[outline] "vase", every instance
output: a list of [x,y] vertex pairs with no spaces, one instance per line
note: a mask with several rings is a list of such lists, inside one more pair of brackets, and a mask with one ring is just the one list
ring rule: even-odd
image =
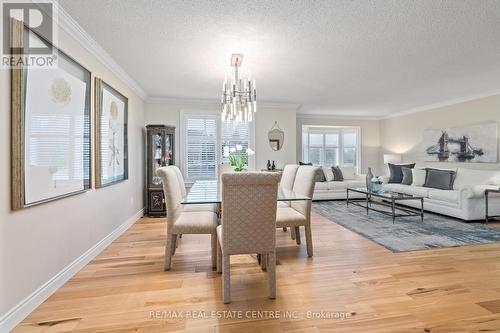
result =
[[372,172],[371,168],[368,168],[368,172],[366,176],[366,186],[368,191],[372,191],[373,186],[372,185],[372,179],[374,176]]
[[382,191],[382,184],[379,178],[375,176],[374,176],[371,181],[371,187],[372,185],[371,191],[375,193],[381,193]]

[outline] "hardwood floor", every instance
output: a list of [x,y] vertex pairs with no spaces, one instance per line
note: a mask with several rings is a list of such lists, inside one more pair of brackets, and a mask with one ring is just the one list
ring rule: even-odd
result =
[[[175,254],[171,271],[163,272],[165,219],[144,218],[140,220],[38,308],[17,327],[13,332],[279,332],[500,332],[500,244],[400,253],[393,253],[380,246],[313,213],[314,258],[307,258],[305,244],[298,247],[285,231],[277,230],[278,250],[277,282],[278,293],[276,301],[267,299],[267,278],[251,256],[240,256],[232,260],[232,304],[222,304],[221,276],[210,270],[209,236],[184,235]],[[211,317],[211,311],[220,311],[215,314],[226,318]],[[258,310],[269,312],[247,312]],[[207,318],[193,318],[203,315]],[[334,317],[329,319],[320,316]]]

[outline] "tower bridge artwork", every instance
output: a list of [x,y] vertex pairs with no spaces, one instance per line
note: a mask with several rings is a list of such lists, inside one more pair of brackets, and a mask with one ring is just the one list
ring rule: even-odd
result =
[[498,148],[497,123],[489,123],[487,124],[477,125],[460,128],[456,128],[429,130],[424,131],[425,161],[450,162],[471,162],[494,163],[498,163]]

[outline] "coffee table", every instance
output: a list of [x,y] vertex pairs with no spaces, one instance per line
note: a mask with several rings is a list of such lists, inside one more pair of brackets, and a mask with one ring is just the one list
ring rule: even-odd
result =
[[[347,208],[350,204],[364,208],[365,208],[368,216],[370,210],[384,214],[392,217],[393,223],[397,217],[403,217],[420,216],[423,223],[424,221],[424,198],[421,196],[407,194],[389,191],[379,192],[374,192],[370,191],[365,188],[347,188]],[[407,200],[415,200],[420,201],[420,209],[416,209],[409,207],[402,207],[396,203]],[[363,194],[366,196],[365,204],[362,204],[359,199],[355,201],[349,198],[349,192],[354,192]],[[380,206],[389,207],[390,211],[375,208],[375,206]],[[381,200],[373,200],[377,198]]]
[[486,190],[485,191],[485,219],[486,223],[488,223],[490,219],[496,219],[500,218],[500,216],[496,215],[489,215],[489,194],[492,193],[500,194],[500,189],[488,189]]

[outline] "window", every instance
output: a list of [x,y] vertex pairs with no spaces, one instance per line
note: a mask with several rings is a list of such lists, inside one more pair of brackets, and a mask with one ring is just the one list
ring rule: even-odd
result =
[[237,125],[233,122],[229,121],[221,121],[221,143],[219,151],[221,158],[221,163],[228,163],[228,158],[223,156],[223,146],[236,147],[236,145],[242,145],[242,150],[239,151],[244,154],[249,147],[249,127],[248,123],[241,123]]
[[223,146],[235,147],[239,145],[243,146],[241,151],[243,154],[250,145],[250,125],[247,123],[241,123],[237,125],[233,122],[229,121],[221,121],[220,114],[210,113],[200,113],[198,114],[184,113],[182,117],[183,137],[181,142],[183,154],[183,170],[185,178],[190,181],[201,179],[217,179],[217,166],[221,163],[228,163],[227,158],[223,158]]
[[303,126],[302,133],[302,161],[313,163],[313,165],[330,165],[353,166],[359,168],[359,137],[360,129],[356,127],[338,127],[332,126],[328,127],[310,126]]
[[185,174],[187,179],[215,179],[217,167],[217,117],[211,116],[195,115],[189,116],[185,119],[185,133],[184,148]]

